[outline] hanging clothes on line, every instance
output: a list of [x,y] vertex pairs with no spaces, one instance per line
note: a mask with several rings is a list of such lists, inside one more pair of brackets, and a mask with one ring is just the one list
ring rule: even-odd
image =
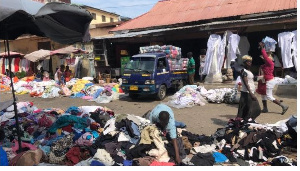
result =
[[14,63],[14,68],[15,72],[19,72],[19,68],[20,60],[22,59],[19,58],[15,58]]
[[246,36],[242,36],[241,35],[240,40],[238,47],[240,52],[240,55],[238,55],[238,60],[237,60],[239,65],[243,64],[242,63],[242,58],[244,55],[248,55],[249,50],[250,48],[250,44],[247,37]]
[[[207,48],[205,64],[202,74],[204,75],[208,75],[209,74],[211,70],[215,70],[210,68],[213,66],[212,65],[212,62],[217,60],[213,60],[214,58],[217,59],[217,53],[219,45],[219,44],[221,41],[221,36],[216,34],[211,34],[207,43]],[[217,70],[216,68],[215,71]],[[215,67],[215,64],[214,65]]]
[[229,36],[227,50],[228,48],[227,58],[228,60],[226,61],[226,65],[223,67],[227,68],[231,68],[230,65],[231,61],[235,61],[236,57],[237,59],[237,54],[241,54],[240,53],[238,46],[240,41],[240,36],[237,34],[232,34]]
[[297,30],[296,30],[291,33],[294,33],[294,36],[292,42],[292,48],[293,52],[292,53],[294,65],[297,71]]
[[281,49],[281,54],[283,66],[283,68],[290,68],[294,66],[292,59],[292,51],[291,53],[292,47],[292,40],[295,35],[293,32],[283,32],[279,34],[278,35],[278,44]]

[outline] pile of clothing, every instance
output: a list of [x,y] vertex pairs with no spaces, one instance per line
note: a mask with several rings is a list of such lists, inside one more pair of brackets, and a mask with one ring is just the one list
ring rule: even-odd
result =
[[175,108],[181,108],[192,107],[196,105],[204,106],[207,102],[214,103],[226,103],[230,104],[239,103],[239,98],[240,94],[238,93],[237,89],[233,88],[226,88],[214,89],[206,90],[204,86],[190,85],[186,85],[177,92],[172,96],[170,98],[172,99],[167,102],[167,105],[171,106]]
[[[165,166],[184,165],[209,166],[231,162],[241,165],[295,165],[295,161],[280,154],[284,147],[296,147],[297,133],[297,120],[294,116],[285,120],[269,125],[258,124],[253,121],[245,121],[239,118],[230,119],[225,127],[217,130],[214,134],[209,136],[194,134],[181,127],[177,127],[179,154],[182,161],[180,164],[175,164],[175,158],[174,147],[164,132],[159,129],[148,120],[141,117],[129,114],[115,114],[112,110],[105,107],[97,106],[71,106],[67,110],[55,109],[37,109],[31,102],[23,102],[18,105],[18,114],[20,118],[20,125],[22,141],[22,152],[18,151],[19,147],[16,138],[15,120],[12,115],[5,120],[1,121],[0,140],[1,144],[0,148],[1,156],[1,165],[19,166],[24,165],[28,166],[39,165],[45,166],[50,165],[101,166]],[[11,109],[5,109],[0,115],[7,116],[6,112]]]
[[157,45],[152,45],[154,46],[150,46],[140,47],[140,53],[147,53],[162,52],[166,54],[166,56],[168,59],[169,66],[171,71],[176,70],[187,70],[188,58],[182,58],[181,48],[175,46],[169,45],[165,45],[161,46]]
[[10,85],[11,81],[9,77],[5,75],[1,74],[0,75],[0,92],[3,92],[11,90],[10,89]]
[[152,45],[154,46],[150,46],[140,47],[140,53],[148,53],[161,52],[166,53],[167,56],[165,57],[175,59],[180,59],[182,54],[181,53],[181,48],[175,46],[169,45],[165,45],[161,46],[157,45]]
[[[31,97],[52,98],[63,96],[66,96],[72,98],[80,98],[91,101],[94,101],[98,103],[108,103],[114,100],[119,99],[119,94],[124,93],[120,87],[120,83],[104,83],[100,85],[96,85],[89,81],[90,80],[74,78],[67,82],[65,86],[58,86],[54,80],[46,81],[35,80],[33,81],[25,81],[21,80],[15,83],[14,82],[14,87],[16,94],[20,95],[24,94],[28,94],[28,92]],[[1,75],[1,91],[7,91],[11,89],[9,87],[10,83],[10,79],[4,75]]]
[[179,108],[192,107],[196,105],[204,106],[207,102],[202,96],[198,90],[196,85],[186,85],[177,92],[172,96],[170,98],[172,99],[166,104],[175,108]]

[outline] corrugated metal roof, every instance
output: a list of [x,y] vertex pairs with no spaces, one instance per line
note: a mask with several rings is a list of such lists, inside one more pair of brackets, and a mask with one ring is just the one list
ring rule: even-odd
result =
[[162,0],[157,3],[150,11],[119,26],[110,31],[115,31],[136,29],[159,26],[170,25],[198,21],[203,20],[220,18],[253,14],[278,11],[292,9],[297,9],[297,0]]
[[265,21],[266,22],[272,20],[297,18],[297,14],[295,11],[294,13],[286,14],[275,16],[259,18],[242,19],[238,20],[218,21],[212,21],[212,22],[195,25],[185,26],[181,26],[169,28],[165,28],[146,30],[134,32],[129,32],[121,34],[110,35],[95,37],[93,38],[94,40],[111,39],[133,38],[134,37],[148,36],[152,34],[161,33],[170,31],[188,29],[197,28],[202,28],[205,30],[210,30],[211,25],[212,26],[223,25],[232,24],[247,23],[251,25],[253,25],[253,23],[257,23],[261,21]]

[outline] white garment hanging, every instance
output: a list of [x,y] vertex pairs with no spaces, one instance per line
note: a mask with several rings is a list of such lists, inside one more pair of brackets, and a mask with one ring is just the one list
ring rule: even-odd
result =
[[236,61],[234,60],[238,57],[235,55],[240,53],[238,47],[240,40],[240,36],[236,34],[232,34],[229,38],[228,43],[228,53],[227,57],[228,61],[226,67],[226,68],[230,68],[230,61]]
[[216,59],[216,52],[218,49],[217,50],[218,45],[221,41],[221,37],[220,35],[212,34],[212,36],[211,34],[207,43],[207,48],[205,64],[202,74],[204,75],[208,75],[209,74],[211,70],[211,66],[213,61],[214,55]]
[[293,62],[292,61],[292,55],[291,51],[292,47],[292,38],[293,38],[295,34],[291,32],[283,32],[279,34],[278,35],[278,44],[281,49],[281,54],[282,58],[283,68],[289,68],[294,66]]
[[11,61],[11,72],[15,72],[15,69],[14,64],[15,58],[12,58]]
[[225,57],[226,42],[227,40],[227,32],[225,32],[223,36],[223,38],[221,42],[220,43],[218,53],[218,72],[221,73],[221,69],[222,69]]
[[241,35],[240,40],[238,47],[240,52],[240,55],[238,55],[238,64],[241,65],[242,63],[242,58],[244,55],[248,55],[248,53],[250,48],[250,44],[246,36],[242,36]]
[[293,54],[292,53],[294,64],[297,71],[297,30],[294,30],[296,31],[291,32],[295,34],[293,38],[292,44]]

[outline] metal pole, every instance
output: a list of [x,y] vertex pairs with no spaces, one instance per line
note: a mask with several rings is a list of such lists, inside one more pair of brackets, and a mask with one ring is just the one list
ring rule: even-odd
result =
[[6,42],[8,43],[6,43],[8,55],[9,63],[9,67],[11,83],[11,87],[13,96],[13,103],[15,115],[16,125],[18,141],[19,149],[18,151],[19,153],[22,152],[21,139],[20,131],[19,127],[18,114],[17,110],[16,99],[14,91],[13,81],[11,69],[11,63],[10,52],[8,39],[7,28],[5,29],[6,33]]

